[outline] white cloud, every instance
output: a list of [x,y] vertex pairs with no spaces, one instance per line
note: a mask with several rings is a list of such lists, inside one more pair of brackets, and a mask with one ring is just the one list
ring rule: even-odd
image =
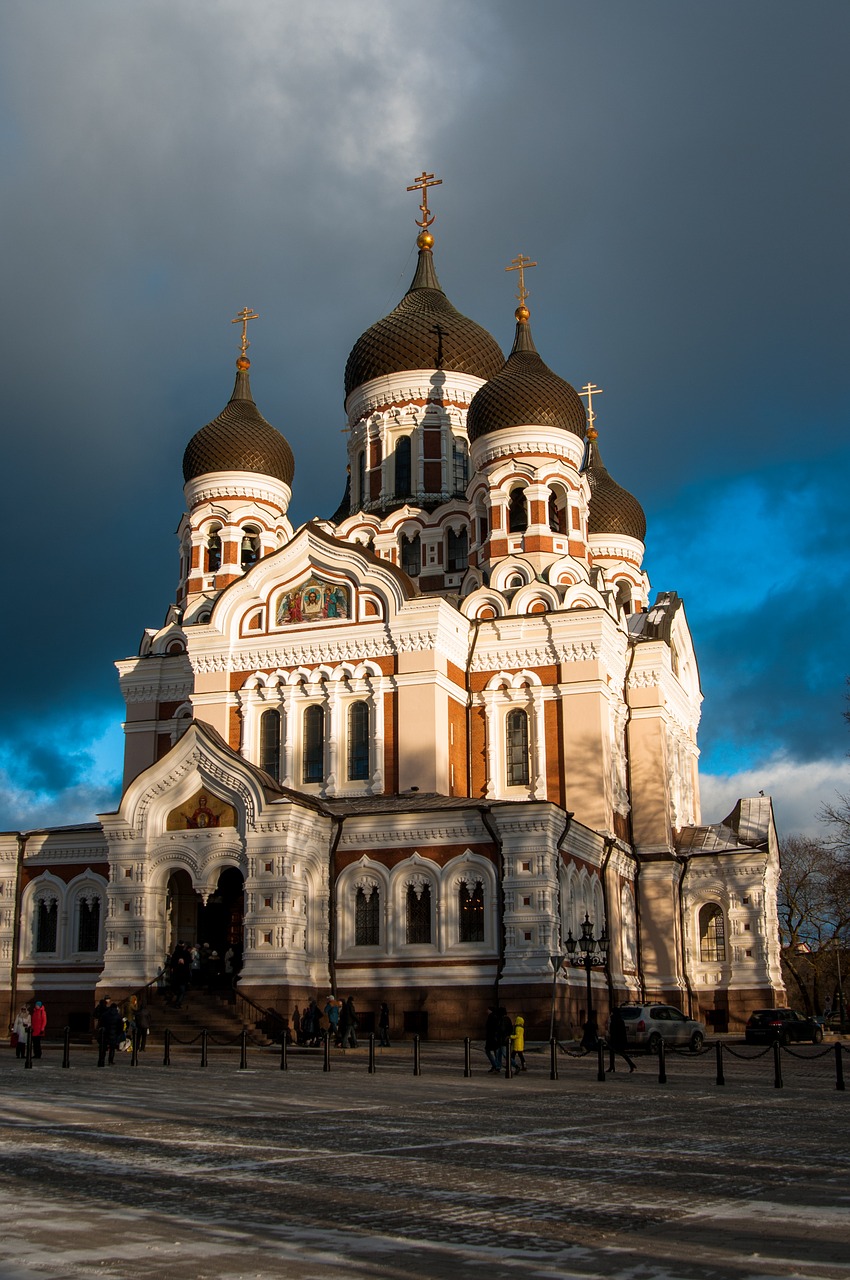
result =
[[850,794],[850,760],[829,758],[802,763],[779,754],[765,760],[761,765],[735,774],[723,775],[701,774],[700,779],[703,823],[712,823],[722,820],[732,809],[739,798],[757,796],[761,790],[772,798],[780,838],[795,833],[822,837],[826,830],[817,817],[823,805],[835,802],[837,794]]

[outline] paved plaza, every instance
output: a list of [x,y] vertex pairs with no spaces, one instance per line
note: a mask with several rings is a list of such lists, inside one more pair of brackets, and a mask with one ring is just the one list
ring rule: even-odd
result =
[[6,1049],[0,1051],[0,1118],[3,1127],[0,1208],[0,1275],[6,1280],[26,1277],[251,1280],[268,1277],[481,1280],[509,1278],[639,1280],[850,1276],[850,1157],[847,1140],[850,1093],[836,1091],[833,1055],[803,1047],[782,1057],[784,1088],[775,1089],[771,1054],[745,1062],[725,1054],[726,1087],[715,1085],[715,1055],[669,1057],[667,1085],[658,1084],[656,1060],[641,1056],[634,1076],[622,1069],[599,1084],[595,1060],[561,1056],[559,1080],[550,1081],[548,1051],[528,1054],[529,1070],[512,1080],[487,1074],[483,1053],[475,1051],[473,1077],[464,1079],[462,1045],[422,1045],[422,1076],[413,1076],[410,1044],[379,1055],[375,1075],[368,1075],[366,1049],[334,1057],[327,1075],[318,1052],[291,1053],[286,1073],[274,1051],[251,1049],[246,1070],[240,1070],[238,1049],[211,1051],[209,1068],[200,1070],[198,1052],[178,1051],[165,1069],[160,1045],[152,1044],[136,1069],[124,1054],[113,1068],[97,1069],[93,1050],[74,1047],[68,1071],[55,1047],[29,1071]]

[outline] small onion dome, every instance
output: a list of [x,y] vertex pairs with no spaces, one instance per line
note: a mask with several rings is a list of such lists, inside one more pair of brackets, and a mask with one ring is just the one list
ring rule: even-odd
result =
[[483,328],[463,315],[451,304],[440,286],[434,266],[431,248],[426,243],[431,237],[421,235],[417,269],[409,289],[395,310],[363,332],[351,351],[345,368],[345,395],[374,378],[408,370],[437,369],[466,374],[486,380],[493,377],[503,363],[503,353],[493,337]]
[[646,530],[646,519],[644,511],[636,498],[611,478],[601,459],[595,429],[588,430],[587,443],[588,455],[583,469],[588,478],[591,491],[588,524],[588,535],[621,534],[644,542]]
[[549,369],[536,350],[528,321],[528,310],[521,305],[517,310],[516,336],[511,353],[498,374],[475,394],[468,409],[467,432],[471,441],[503,429],[529,425],[557,427],[584,438],[586,426],[586,416],[584,404],[575,389]]
[[287,440],[261,416],[252,397],[249,380],[250,360],[241,356],[237,361],[237,375],[231,399],[223,411],[194,435],[185,450],[183,461],[183,473],[185,482],[213,472],[252,472],[275,478],[291,486],[295,468],[293,455]]

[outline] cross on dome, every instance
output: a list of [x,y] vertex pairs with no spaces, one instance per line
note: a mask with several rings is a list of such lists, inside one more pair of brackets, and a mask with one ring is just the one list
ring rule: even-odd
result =
[[245,358],[247,349],[250,344],[247,338],[247,325],[250,320],[259,318],[258,314],[254,313],[252,309],[246,307],[230,322],[235,324],[242,323],[241,350],[241,358]]
[[587,406],[588,428],[594,428],[594,423],[596,415],[592,408],[592,399],[594,395],[598,395],[603,393],[603,389],[590,382],[584,385],[579,394],[583,398],[587,398]]
[[[422,201],[419,207],[423,218],[415,220],[417,225],[423,230],[419,238],[421,241],[427,237],[430,242],[431,237],[427,230],[434,222],[436,216],[429,217],[428,198],[428,188],[442,184],[442,179],[436,179],[433,173],[429,174],[425,170],[411,185],[407,187],[407,191],[421,191]],[[420,243],[420,247],[430,247],[430,243],[427,246]]]
[[538,263],[519,253],[505,269],[506,272],[519,271],[519,287],[516,295],[521,307],[524,306],[525,301],[531,295],[524,285],[524,271],[529,268],[536,267]]

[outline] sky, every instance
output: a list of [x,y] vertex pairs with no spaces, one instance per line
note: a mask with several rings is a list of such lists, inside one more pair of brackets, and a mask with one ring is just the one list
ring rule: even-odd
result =
[[175,591],[184,445],[230,399],[239,330],[229,322],[247,304],[260,314],[251,327],[252,390],[262,413],[291,441],[297,466],[290,512],[296,524],[335,510],[346,480],[342,369],[358,334],[396,305],[413,276],[416,200],[405,189],[424,168],[444,181],[432,194],[437,273],[451,301],[510,349],[516,280],[503,269],[519,251],[540,264],[527,278],[535,344],[548,365],[575,385],[600,384],[597,425],[608,471],[642,501],[648,517],[646,565],[654,590],[677,590],[693,630],[705,700],[700,733],[703,821],[721,820],[739,795],[772,793],[780,832],[820,833],[819,806],[850,790],[846,603],[850,597],[847,237],[850,6],[843,0],[524,0],[239,0],[5,0],[0,62],[0,225],[4,241],[0,330],[8,366],[2,407],[7,551],[2,631],[3,711],[0,727],[0,829],[78,822],[113,808],[120,794],[122,705],[113,661],[136,653],[144,626],[161,626]]

